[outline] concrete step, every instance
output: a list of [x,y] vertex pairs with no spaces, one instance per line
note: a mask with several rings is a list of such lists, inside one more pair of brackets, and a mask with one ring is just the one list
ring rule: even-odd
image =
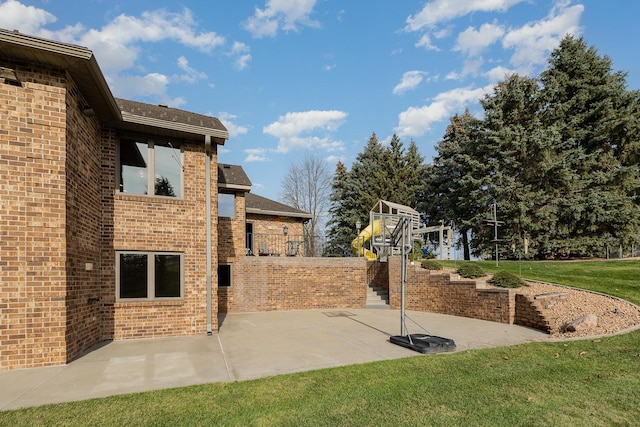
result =
[[367,291],[366,308],[389,309],[389,295],[387,290],[381,287],[373,286],[368,286]]

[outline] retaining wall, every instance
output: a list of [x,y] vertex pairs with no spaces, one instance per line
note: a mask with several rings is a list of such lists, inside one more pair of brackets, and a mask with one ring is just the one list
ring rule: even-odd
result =
[[232,264],[232,286],[218,289],[219,312],[247,312],[345,308],[364,308],[366,304],[366,258],[324,258],[302,257],[249,257]]

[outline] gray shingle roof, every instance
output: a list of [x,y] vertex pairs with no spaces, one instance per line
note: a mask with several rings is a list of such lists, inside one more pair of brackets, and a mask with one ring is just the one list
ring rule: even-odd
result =
[[228,134],[227,130],[221,122],[217,118],[174,108],[165,106],[149,104],[117,98],[115,100],[122,113],[123,122],[133,126],[137,125],[161,127],[170,130],[198,135],[210,135],[224,140],[228,138]]
[[284,216],[296,218],[311,219],[312,215],[303,211],[273,200],[250,193],[245,194],[246,209],[246,213],[267,215]]
[[225,188],[250,191],[252,184],[242,167],[238,165],[218,164],[218,188]]
[[311,219],[312,215],[303,211],[284,204],[255,194],[249,193],[251,189],[252,184],[242,167],[238,165],[218,164],[218,188],[223,191],[226,189],[245,191],[245,205],[247,213],[278,216],[285,216],[294,218]]

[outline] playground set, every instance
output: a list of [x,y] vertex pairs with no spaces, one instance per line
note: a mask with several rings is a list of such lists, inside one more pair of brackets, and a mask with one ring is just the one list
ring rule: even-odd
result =
[[[380,200],[370,211],[370,222],[352,242],[352,249],[360,256],[364,256],[370,261],[386,261],[389,255],[401,255],[401,334],[389,338],[390,342],[413,350],[422,353],[437,353],[455,350],[455,342],[450,339],[432,335],[423,327],[407,316],[405,309],[405,289],[408,255],[413,251],[413,235],[423,242],[423,250],[427,249],[428,235],[435,232],[439,232],[440,259],[443,259],[443,248],[446,244],[448,258],[451,253],[452,227],[447,227],[441,222],[440,226],[430,227],[420,227],[420,213],[407,206],[387,201]],[[421,329],[426,333],[408,334],[406,323],[407,318]],[[369,243],[369,248],[365,248],[365,243]]]

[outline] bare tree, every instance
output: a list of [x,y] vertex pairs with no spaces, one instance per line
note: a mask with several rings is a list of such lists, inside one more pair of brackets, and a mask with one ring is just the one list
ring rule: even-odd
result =
[[291,206],[309,213],[314,217],[305,224],[305,253],[311,255],[319,255],[321,244],[319,235],[325,223],[330,202],[331,184],[332,177],[328,170],[326,162],[317,155],[307,153],[302,160],[291,165],[282,182],[282,201]]

